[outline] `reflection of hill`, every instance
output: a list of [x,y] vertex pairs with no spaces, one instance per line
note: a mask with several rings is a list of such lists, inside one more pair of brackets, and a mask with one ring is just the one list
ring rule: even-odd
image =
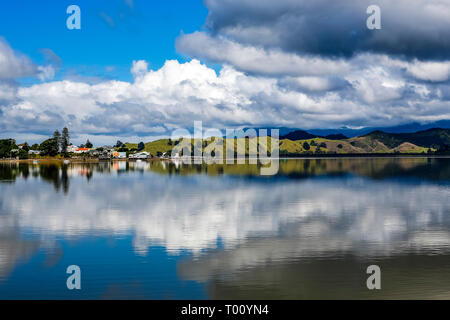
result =
[[30,177],[39,178],[54,185],[56,191],[61,189],[65,193],[69,191],[70,178],[76,176],[83,176],[90,180],[94,174],[109,174],[129,172],[151,172],[166,175],[178,175],[182,176],[199,175],[218,176],[223,175],[247,177],[260,177],[265,181],[285,177],[293,179],[299,179],[317,176],[331,176],[351,174],[377,179],[398,178],[404,177],[428,180],[445,181],[450,180],[450,158],[335,158],[331,159],[317,158],[315,159],[280,159],[279,170],[277,177],[270,177],[260,176],[261,170],[261,165],[247,164],[243,165],[231,164],[215,164],[207,165],[187,164],[180,161],[161,161],[129,163],[125,162],[111,164],[107,162],[64,165],[60,163],[30,165],[25,163],[15,164],[0,164],[0,182],[13,182],[19,177],[25,179]]
[[[450,179],[450,159],[428,158],[348,158],[322,159],[296,159],[280,160],[280,163],[278,176],[293,178],[304,178],[316,176],[353,174],[378,179],[406,176],[419,178],[445,181]],[[260,176],[260,166],[247,164],[245,165],[232,165],[222,164],[202,165],[176,164],[169,162],[160,163],[156,162],[149,169],[154,172],[171,175],[190,175],[203,174],[215,176],[222,175],[245,176]],[[262,179],[267,179],[267,177],[262,177]]]

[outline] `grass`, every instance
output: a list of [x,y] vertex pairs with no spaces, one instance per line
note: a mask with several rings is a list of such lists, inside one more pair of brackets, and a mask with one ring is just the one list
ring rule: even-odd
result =
[[[332,140],[324,138],[317,138],[293,141],[288,139],[279,140],[279,151],[281,156],[288,155],[294,156],[299,155],[323,153],[332,154],[363,154],[371,153],[375,154],[380,153],[402,153],[406,154],[417,153],[428,153],[428,148],[421,147],[410,143],[404,143],[394,148],[390,148],[383,143],[372,136],[366,136],[358,137],[342,140]],[[188,146],[192,143],[194,147],[210,154],[213,149],[215,153],[222,152],[225,156],[228,140],[226,139],[217,138],[212,141],[206,141],[206,146],[202,145],[202,141],[198,139],[190,141],[181,139],[183,140],[178,141],[178,152],[184,146]],[[160,153],[167,153],[175,148],[175,140],[165,139],[145,143],[145,150],[153,155]],[[234,139],[234,149],[237,153],[237,144],[245,141],[245,155],[248,156],[251,150],[258,150],[258,138],[240,138]],[[272,139],[268,136],[266,144],[264,139],[260,139],[261,143],[261,151],[264,152],[272,147]],[[125,143],[126,147],[130,149],[137,149],[137,143]],[[305,142],[311,147],[307,151],[304,146]],[[326,147],[318,147],[324,143]],[[222,141],[222,145],[218,144],[218,141]]]

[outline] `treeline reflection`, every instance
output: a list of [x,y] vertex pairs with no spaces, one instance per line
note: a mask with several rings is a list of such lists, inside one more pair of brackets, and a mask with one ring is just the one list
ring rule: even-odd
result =
[[132,172],[141,173],[152,173],[164,175],[199,175],[218,176],[225,175],[252,178],[258,178],[266,180],[276,178],[303,179],[318,176],[343,176],[348,174],[368,177],[374,179],[403,178],[415,178],[434,181],[450,181],[450,158],[351,158],[339,159],[280,159],[278,175],[274,176],[260,176],[260,165],[250,164],[190,164],[178,161],[129,162],[125,161],[90,163],[76,163],[66,164],[62,162],[20,163],[0,163],[0,183],[12,183],[18,179],[39,178],[54,185],[56,191],[69,192],[70,178],[77,177],[84,177],[89,181],[95,174],[124,174]]

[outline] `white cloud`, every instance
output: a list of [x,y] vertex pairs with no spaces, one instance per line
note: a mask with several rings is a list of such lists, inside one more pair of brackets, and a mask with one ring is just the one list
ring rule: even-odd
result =
[[442,62],[421,62],[417,60],[407,66],[408,73],[420,80],[433,81],[439,82],[440,81],[446,81],[450,79],[450,61]]
[[140,61],[133,61],[133,66],[132,64],[131,72],[134,77],[137,77],[145,74],[148,70],[148,64],[147,62],[143,60],[138,60]]
[[55,76],[56,71],[54,67],[52,65],[48,65],[46,66],[38,66],[37,68],[39,72],[37,76],[42,81],[52,80]]
[[415,83],[413,79],[404,76],[405,64],[384,56],[356,56],[351,69],[336,79],[323,76],[291,77],[249,75],[228,66],[223,67],[219,73],[196,60],[184,63],[169,60],[159,70],[149,70],[146,61],[134,61],[131,71],[135,77],[133,82],[117,81],[104,81],[94,84],[66,80],[48,82],[20,88],[8,94],[9,103],[0,104],[0,132],[50,134],[54,129],[68,126],[75,135],[81,137],[89,135],[94,138],[102,136],[102,143],[108,143],[104,137],[108,136],[126,139],[138,136],[170,135],[170,130],[178,127],[191,128],[194,121],[201,120],[205,127],[267,126],[274,125],[304,128],[325,127],[336,127],[346,125],[393,125],[410,121],[424,121],[450,119],[450,110],[446,101],[441,99],[442,93],[430,83]]
[[12,79],[29,76],[33,76],[36,72],[36,67],[29,58],[25,56],[14,51],[9,45],[6,41],[0,38],[0,79]]

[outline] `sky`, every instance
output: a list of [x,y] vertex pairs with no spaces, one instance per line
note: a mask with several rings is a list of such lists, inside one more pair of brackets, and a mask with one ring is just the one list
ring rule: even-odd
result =
[[[400,0],[396,1],[308,0],[231,0],[179,1],[109,0],[33,1],[17,0],[0,3],[0,137],[32,142],[42,141],[56,129],[69,128],[74,143],[80,143],[89,138],[95,145],[112,144],[117,140],[134,142],[147,141],[169,136],[177,127],[192,130],[195,121],[202,121],[204,128],[268,127],[321,128],[391,126],[415,122],[423,123],[450,119],[450,0]],[[66,25],[68,6],[75,4],[81,9],[81,29],[69,30]],[[367,26],[367,7],[376,3],[380,9],[381,29],[370,30]]]

